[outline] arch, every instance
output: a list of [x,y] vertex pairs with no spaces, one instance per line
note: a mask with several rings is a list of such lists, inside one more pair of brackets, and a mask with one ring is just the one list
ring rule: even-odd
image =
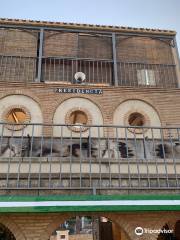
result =
[[24,89],[22,90],[18,90],[20,89],[11,91],[9,90],[4,93],[0,93],[0,100],[3,98],[13,95],[21,95],[26,96],[33,99],[39,106],[42,110],[42,103],[41,105],[40,100],[32,91],[31,93],[29,89],[28,91]]
[[93,103],[93,104],[97,106],[97,109],[98,107],[103,117],[104,120],[104,114],[101,108],[102,108],[101,104],[100,104],[94,100],[96,99],[93,98],[93,96],[89,97],[84,95],[79,94],[75,96],[67,96],[63,98],[63,101],[62,98],[56,101],[56,103],[54,111],[52,114],[54,118],[54,115],[59,105],[66,101],[70,99],[77,98],[86,99]]
[[[87,116],[90,116],[90,121],[92,125],[103,125],[103,116],[101,111],[99,107],[91,101],[89,99],[81,97],[72,97],[74,98],[69,98],[65,100],[57,107],[53,117],[53,124],[65,124],[68,122],[66,118],[67,114],[69,111],[73,111],[73,109],[77,110],[79,107],[79,109],[83,109],[83,111],[87,111]],[[53,128],[54,137],[55,136],[61,136],[62,130],[59,126]],[[70,137],[71,135],[71,130],[66,127],[64,127],[62,136]],[[91,128],[91,136],[98,136],[98,132],[96,128]],[[82,132],[82,136],[84,137],[88,137],[89,135],[89,130]],[[79,133],[75,132],[73,132],[73,137],[79,137]],[[100,132],[100,136],[104,135],[103,134],[103,130],[101,127]]]
[[[134,113],[138,113],[141,114],[144,118],[144,126],[152,126],[160,127],[161,125],[161,121],[158,112],[149,104],[144,101],[135,99],[131,99],[124,101],[118,105],[113,114],[113,124],[115,125],[122,126],[126,126],[130,125],[128,120],[130,115]],[[124,129],[119,128],[118,130],[119,132],[119,136],[124,136],[125,138],[127,133],[127,137],[132,138],[134,137],[134,134],[132,134],[129,128],[126,134]],[[148,128],[146,132],[145,130],[145,136],[148,137],[152,137],[152,133]],[[158,130],[153,132],[154,136],[159,138],[160,134]],[[141,129],[137,129],[138,131],[137,133],[139,134],[138,137],[144,137],[144,135],[142,135],[142,131],[139,131],[140,130]]]
[[[8,29],[3,29],[4,33],[4,51],[6,51],[6,54],[20,56],[36,57],[37,53],[37,37],[35,37],[35,34],[19,29],[17,29],[19,30],[10,28]],[[11,46],[11,48],[8,47]],[[13,41],[13,45],[12,43]]]
[[6,216],[2,216],[1,218],[0,216],[0,224],[2,224],[9,229],[14,236],[15,238],[15,240],[26,240],[26,238],[22,231],[17,225],[18,224],[14,223],[12,219],[8,219],[10,218]]
[[[77,33],[69,32],[57,32],[59,33],[55,33],[48,35],[47,33],[45,37],[44,48],[44,55],[47,56],[58,56],[62,55],[63,56],[67,56],[71,57],[72,56],[76,56],[77,50]],[[54,48],[49,48],[50,44],[51,46],[53,43]],[[66,40],[69,39],[69,41]]]
[[130,100],[134,100],[141,101],[149,105],[156,111],[161,122],[162,122],[161,118],[162,118],[160,109],[157,105],[153,100],[143,96],[139,97],[139,95],[133,94],[133,97],[123,98],[123,100],[119,102],[114,106],[113,111],[115,111],[119,105],[125,102]]
[[[79,213],[78,215],[79,217],[88,216],[92,218],[94,217],[100,219],[101,217],[105,218],[109,221],[112,222],[112,226],[113,236],[115,236],[114,240],[118,240],[120,236],[120,232],[123,234],[124,240],[129,240],[131,239],[129,235],[126,230],[125,230],[128,226],[127,226],[128,224],[127,223],[123,224],[124,226],[123,228],[121,225],[117,220],[116,216],[111,216],[111,214],[99,213],[87,213],[89,214],[83,213]],[[62,216],[62,215],[55,218],[52,221],[47,228],[47,232],[42,235],[41,240],[48,239],[51,234],[57,229],[58,229],[60,225],[64,223],[66,221],[76,217],[77,215],[77,213],[72,213],[70,214],[66,214]],[[115,230],[116,227],[116,232]],[[125,229],[124,228],[125,226]],[[118,228],[120,229],[117,229]]]
[[[0,121],[3,122],[4,120],[4,114],[5,114],[7,109],[11,108],[11,106],[15,107],[16,106],[20,107],[21,106],[28,110],[28,111],[30,115],[30,123],[43,123],[43,115],[40,107],[39,104],[30,97],[25,95],[19,94],[13,94],[11,95],[7,95],[4,97],[0,99]],[[35,136],[39,136],[42,132],[42,126],[34,127],[34,130],[33,127],[30,125],[24,129],[24,136],[28,134],[31,136],[33,130],[33,135]],[[5,128],[4,131],[4,136],[11,136],[12,132],[12,131]],[[23,132],[19,131],[15,131],[17,132],[14,132],[14,136],[21,136]]]
[[3,240],[5,236],[5,239],[9,239],[10,238],[12,240],[16,240],[14,235],[5,225],[0,223],[0,239],[2,236]]
[[[119,38],[117,42],[117,50],[118,48],[117,55],[117,59],[124,61],[128,60],[134,62],[142,62],[158,64],[173,64],[174,61],[171,49],[171,45],[164,41],[160,39],[147,36],[131,36],[133,37],[123,38]],[[131,51],[126,52],[127,46],[130,50]],[[140,50],[142,51],[138,51],[138,49]]]
[[[171,42],[170,44],[167,40],[162,39],[158,37],[150,36],[142,36],[138,35],[139,38],[144,38],[156,40],[164,43],[172,47],[174,46],[172,44],[171,46]],[[125,41],[128,39],[130,39],[134,37],[138,37],[136,36],[128,36],[126,37],[125,37],[121,39],[119,39],[120,42]]]

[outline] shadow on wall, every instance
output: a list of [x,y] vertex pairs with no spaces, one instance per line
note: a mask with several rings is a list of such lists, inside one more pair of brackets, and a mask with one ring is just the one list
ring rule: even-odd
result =
[[124,140],[126,139],[109,139],[103,138],[99,139],[93,138],[81,138],[81,142],[79,138],[68,139],[70,138],[46,138],[32,137],[28,136],[23,138],[17,137],[4,137],[1,142],[0,151],[0,157],[68,157],[72,156],[75,158],[81,157],[84,158],[115,158],[113,159],[125,158],[154,159],[154,157],[161,158],[180,158],[180,144],[178,140],[173,142],[165,141],[157,140],[155,142],[148,138],[144,139],[136,139],[136,141],[133,139]]

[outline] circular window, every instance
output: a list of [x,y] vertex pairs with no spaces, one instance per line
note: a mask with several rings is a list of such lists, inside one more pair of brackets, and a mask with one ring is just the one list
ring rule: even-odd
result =
[[86,125],[88,121],[88,117],[87,117],[86,113],[82,112],[84,111],[77,110],[75,111],[73,111],[70,115],[70,122],[71,124],[82,125]]
[[12,107],[5,112],[3,117],[5,122],[9,124],[5,126],[11,130],[20,130],[26,126],[21,124],[25,124],[29,122],[30,122],[30,114],[28,110],[23,107],[19,107],[20,106],[16,107]]
[[85,125],[90,125],[91,123],[91,116],[88,111],[80,108],[74,108],[66,114],[66,124],[73,125],[75,126],[69,126],[69,128],[73,131],[77,132],[81,131],[85,131],[89,128]]
[[128,125],[132,127],[133,128],[128,128],[129,131],[137,134],[141,134],[147,131],[148,129],[143,127],[151,125],[150,124],[150,122],[148,116],[145,114],[144,114],[137,112],[133,112],[129,114],[128,115],[126,119],[126,125]]
[[135,112],[136,113],[132,113],[129,115],[128,122],[130,126],[137,126],[139,127],[144,126],[145,122],[145,118],[141,113]]

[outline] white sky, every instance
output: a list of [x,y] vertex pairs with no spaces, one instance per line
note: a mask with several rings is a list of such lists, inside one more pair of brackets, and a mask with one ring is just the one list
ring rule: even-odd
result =
[[180,0],[109,0],[40,0],[0,0],[0,17],[29,19],[38,20],[58,21],[71,22],[100,24],[125,26],[136,27],[155,28],[175,30],[178,32],[177,39],[179,48],[180,50]]

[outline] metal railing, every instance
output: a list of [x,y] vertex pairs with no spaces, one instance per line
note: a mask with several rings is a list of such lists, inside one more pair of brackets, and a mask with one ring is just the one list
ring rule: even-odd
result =
[[12,125],[0,123],[0,188],[3,189],[101,189],[180,189],[180,128],[172,128],[144,127],[104,126],[51,125],[35,124]]
[[177,87],[177,81],[176,72],[175,68],[176,66],[172,64],[149,64],[141,62],[118,62],[117,65],[118,81],[118,85],[121,86],[143,87],[165,87],[163,88],[172,87]]
[[13,82],[34,82],[36,77],[36,71],[37,59],[34,57],[14,56],[8,56],[0,55],[0,81]]
[[75,80],[74,76],[76,72],[81,72],[85,73],[86,77],[84,81],[83,80],[83,84],[100,84],[111,85],[113,82],[113,80],[112,61],[108,60],[100,60],[82,59],[60,58],[43,58],[42,71],[42,80],[45,81],[54,81],[66,83],[76,83]]
[[[43,57],[42,62],[42,70],[41,81],[50,82],[55,82],[65,84],[77,83],[74,76],[76,72],[83,72],[86,76],[84,81],[80,84],[97,85],[101,85],[108,86],[115,85],[113,61],[104,59],[105,60],[91,59],[68,58],[46,57],[48,58]],[[172,64],[171,65],[159,64],[152,64],[129,62],[117,62],[117,86],[144,87],[177,87],[176,66]],[[38,59],[34,57],[12,56],[6,56],[0,55],[0,81],[13,82],[32,82],[37,81],[38,73]]]

